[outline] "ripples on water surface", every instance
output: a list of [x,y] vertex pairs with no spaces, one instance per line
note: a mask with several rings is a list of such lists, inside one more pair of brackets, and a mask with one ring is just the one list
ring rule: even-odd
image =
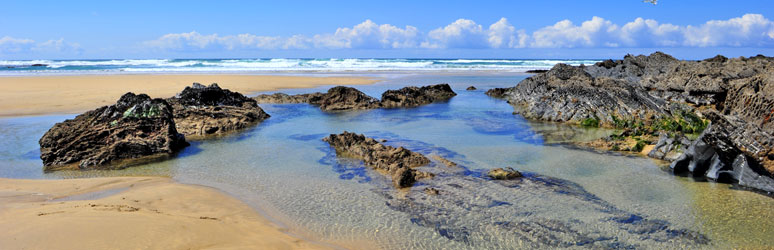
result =
[[[774,244],[771,237],[774,199],[759,194],[729,189],[729,185],[698,182],[671,175],[655,162],[645,158],[598,153],[561,146],[561,142],[592,139],[610,131],[584,129],[548,123],[529,122],[512,114],[512,108],[503,101],[487,97],[482,93],[488,88],[512,86],[526,76],[520,75],[460,75],[394,77],[379,84],[357,87],[376,98],[385,90],[410,85],[420,85],[448,82],[459,95],[449,101],[411,109],[374,110],[337,113],[324,113],[307,104],[261,105],[272,117],[253,129],[224,138],[191,143],[176,159],[115,171],[69,171],[43,174],[36,140],[54,123],[73,116],[52,116],[0,119],[0,176],[15,178],[61,178],[126,175],[153,175],[170,176],[182,182],[216,187],[249,203],[295,234],[355,248],[510,248],[527,247],[712,248],[770,246]],[[455,169],[429,165],[428,171],[439,173],[435,179],[418,184],[411,192],[393,190],[385,177],[363,166],[358,160],[335,158],[335,152],[319,139],[331,133],[346,131],[361,133],[426,154],[442,155],[461,165]],[[510,166],[527,173],[524,180],[511,182],[494,182],[480,177],[487,169]],[[442,191],[438,196],[425,195],[424,187],[435,187]],[[478,91],[464,91],[469,84],[478,87]],[[325,90],[321,89],[287,91],[293,93]]]

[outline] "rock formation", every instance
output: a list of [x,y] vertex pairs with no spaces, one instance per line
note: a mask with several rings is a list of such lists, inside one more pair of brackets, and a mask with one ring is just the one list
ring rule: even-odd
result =
[[456,95],[448,84],[438,84],[420,87],[407,87],[397,90],[389,90],[383,93],[381,100],[371,97],[356,89],[350,87],[338,86],[330,89],[325,93],[315,93],[292,95],[288,95],[283,93],[263,94],[253,98],[260,103],[306,103],[317,105],[324,111],[360,110],[364,109],[387,108],[409,108],[427,104],[438,101],[446,100]]
[[278,104],[299,103],[319,104],[319,102],[324,94],[325,93],[316,92],[314,93],[303,94],[293,95],[289,95],[284,93],[264,94],[253,97],[258,103],[274,103]]
[[364,161],[365,165],[373,168],[391,177],[395,187],[400,188],[411,187],[416,180],[433,176],[431,174],[413,169],[413,168],[429,164],[430,160],[421,154],[413,152],[402,147],[396,148],[382,144],[371,138],[368,138],[361,134],[346,132],[339,134],[332,134],[323,140],[335,148],[338,155],[360,159]]
[[120,168],[135,164],[142,160],[167,157],[188,145],[183,135],[176,130],[172,107],[164,99],[152,99],[144,94],[136,95],[132,93],[126,93],[114,105],[102,107],[77,116],[73,119],[58,123],[45,133],[39,141],[41,149],[41,158],[46,170],[55,170],[77,165],[80,169],[97,168]]
[[474,86],[470,86],[465,89],[468,91],[473,91],[478,89]]
[[[734,183],[760,190],[774,192],[774,126],[771,122],[774,111],[774,58],[760,56],[730,59],[720,56],[700,61],[681,61],[660,51],[647,56],[627,56],[622,60],[607,60],[594,65],[576,67],[560,64],[548,71],[528,78],[511,88],[488,90],[487,95],[505,99],[514,106],[515,112],[531,119],[566,122],[584,125],[614,127],[630,130],[639,129],[635,136],[659,136],[653,150],[647,153],[652,157],[673,162],[671,166],[676,173],[687,173],[715,180]],[[687,141],[682,133],[702,133],[694,142]]]
[[208,87],[195,82],[192,86],[186,88],[178,95],[166,100],[174,107],[174,118],[179,132],[190,138],[199,138],[211,135],[221,134],[246,128],[266,119],[270,116],[260,108],[255,100],[246,97],[240,93],[220,88],[215,82]]
[[359,90],[349,87],[339,86],[330,89],[323,95],[321,97],[317,103],[311,103],[319,105],[320,109],[324,111],[353,110],[371,109],[379,107],[379,100],[367,95]]
[[387,90],[382,94],[381,105],[384,108],[409,108],[427,104],[448,99],[457,95],[448,84],[435,84],[437,85],[432,85],[420,87],[409,86],[396,90]]

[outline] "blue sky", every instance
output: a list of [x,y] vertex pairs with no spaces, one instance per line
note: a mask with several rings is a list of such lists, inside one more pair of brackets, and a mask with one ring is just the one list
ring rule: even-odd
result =
[[636,54],[662,50],[682,58],[702,58],[720,54],[731,56],[763,54],[772,55],[774,42],[774,1],[721,1],[661,0],[655,5],[636,0],[596,1],[257,1],[158,1],[5,1],[0,9],[0,59],[117,58],[222,58],[279,57],[366,57],[521,58],[619,58],[628,53]]

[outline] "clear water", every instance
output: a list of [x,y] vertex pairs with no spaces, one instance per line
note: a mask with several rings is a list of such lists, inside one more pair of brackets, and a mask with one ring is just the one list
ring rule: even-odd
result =
[[[562,146],[562,142],[593,139],[611,131],[567,127],[559,124],[529,122],[516,115],[506,102],[484,96],[485,89],[514,85],[526,76],[517,74],[477,75],[410,75],[395,77],[374,85],[357,87],[370,95],[378,97],[385,89],[448,82],[459,95],[449,101],[411,109],[374,110],[324,114],[315,107],[304,104],[261,105],[272,117],[255,128],[226,138],[194,142],[175,159],[116,171],[68,171],[43,174],[36,140],[53,124],[73,116],[49,116],[0,119],[0,176],[15,178],[63,178],[134,175],[169,176],[179,181],[216,187],[247,202],[296,235],[353,248],[420,249],[460,249],[546,247],[724,248],[773,246],[774,240],[770,236],[774,226],[774,199],[756,193],[731,189],[729,185],[699,182],[669,174],[658,163],[645,158],[599,153]],[[337,158],[332,149],[319,139],[331,133],[340,133],[346,130],[388,140],[387,144],[406,147],[422,153],[441,155],[464,166],[458,169],[428,166],[427,171],[439,173],[433,180],[418,184],[410,192],[393,190],[388,179],[354,160]],[[527,173],[525,181],[506,185],[480,178],[481,172],[506,165]],[[570,239],[575,234],[585,237],[575,245],[552,245],[549,239],[536,245],[521,238],[526,226],[534,234],[545,233],[548,238]],[[708,242],[699,243],[674,236],[677,232],[694,232],[707,238]],[[443,193],[438,196],[427,196],[421,191],[427,186],[438,187]],[[653,232],[636,233],[646,221]],[[285,91],[295,93],[326,90],[320,88]],[[479,91],[464,91],[468,85],[475,85]]]

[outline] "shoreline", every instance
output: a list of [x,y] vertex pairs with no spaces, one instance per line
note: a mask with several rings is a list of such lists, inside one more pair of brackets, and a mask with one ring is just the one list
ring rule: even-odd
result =
[[359,85],[370,84],[380,81],[376,78],[353,76],[337,76],[333,77],[315,76],[248,75],[221,74],[205,75],[187,74],[176,75],[137,74],[139,75],[84,75],[62,76],[26,76],[0,77],[0,118],[56,114],[72,114],[81,113],[96,108],[114,103],[120,96],[127,92],[144,93],[154,98],[165,98],[172,97],[194,82],[198,82],[207,85],[211,83],[217,83],[224,88],[250,95],[260,92],[271,91],[283,89],[310,88],[329,85]]
[[102,177],[79,179],[38,180],[0,178],[0,227],[4,232],[0,237],[0,245],[16,249],[27,248],[45,249],[58,248],[106,248],[133,249],[150,247],[175,248],[250,248],[254,247],[280,249],[327,249],[331,247],[323,243],[312,242],[293,236],[261,215],[250,206],[218,190],[203,186],[182,184],[165,177]]

